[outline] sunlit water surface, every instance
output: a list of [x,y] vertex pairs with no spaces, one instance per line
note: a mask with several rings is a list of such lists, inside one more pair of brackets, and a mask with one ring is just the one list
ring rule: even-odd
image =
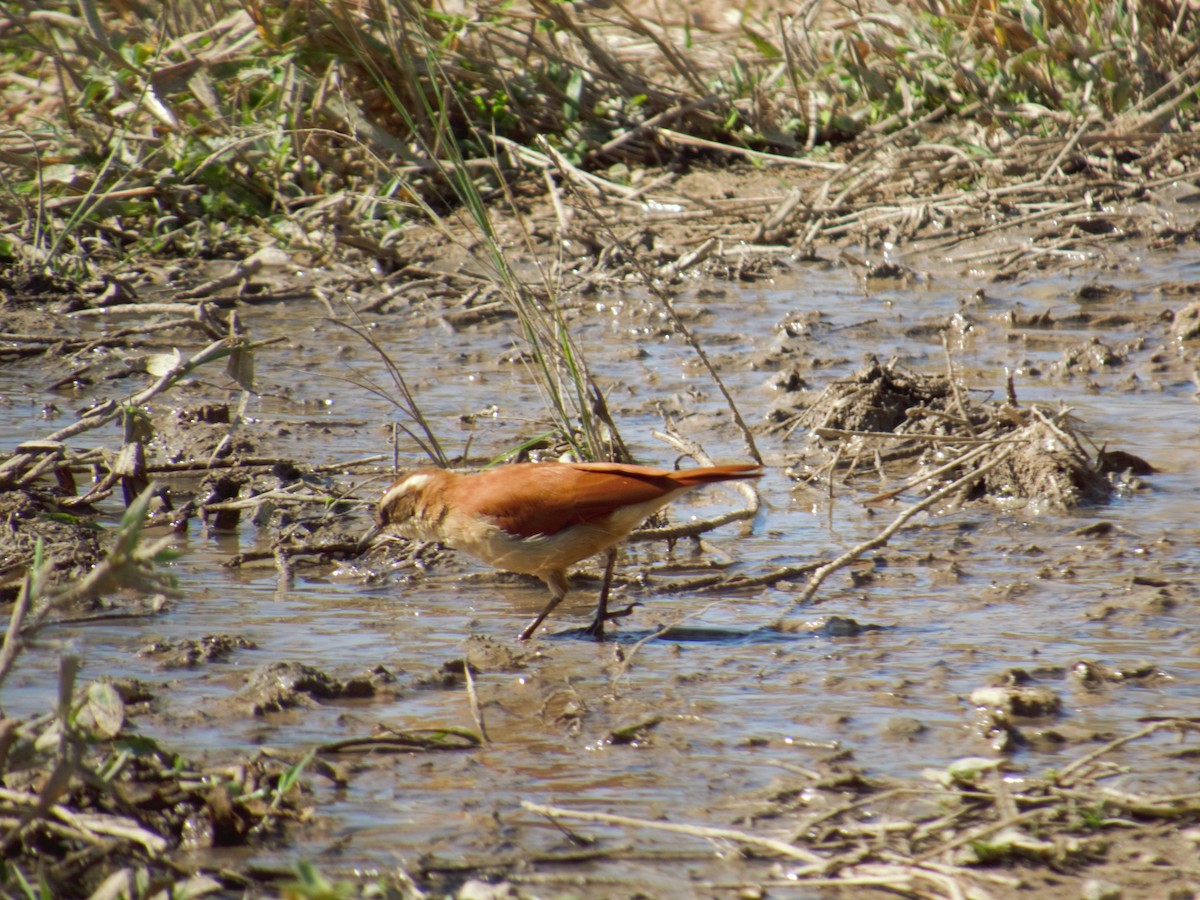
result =
[[[884,551],[886,578],[857,587],[836,575],[807,608],[791,608],[799,584],[731,595],[638,595],[646,603],[618,629],[636,638],[691,612],[679,637],[643,645],[626,675],[612,683],[614,649],[568,636],[537,641],[540,653],[519,671],[483,671],[477,680],[492,743],[474,752],[390,756],[386,765],[363,768],[342,791],[316,778],[318,810],[329,826],[317,843],[256,854],[259,862],[282,863],[338,845],[337,865],[386,866],[431,852],[449,856],[515,844],[527,850],[562,846],[562,837],[518,808],[523,799],[678,821],[725,823],[721,805],[780,776],[779,762],[802,764],[828,751],[809,746],[837,742],[869,774],[907,777],[990,748],[974,727],[967,694],[1019,666],[1059,693],[1065,710],[1050,726],[1107,737],[1131,732],[1145,716],[1194,715],[1200,708],[1200,611],[1193,598],[1199,551],[1196,387],[1164,324],[1017,332],[1001,321],[1009,310],[1071,315],[1080,275],[986,286],[946,273],[915,286],[865,290],[845,268],[797,264],[769,281],[680,296],[679,304],[751,423],[760,425],[776,398],[766,351],[784,344],[779,323],[816,310],[824,315],[804,351],[824,363],[803,373],[815,390],[852,371],[871,353],[932,375],[948,365],[934,325],[961,310],[974,327],[952,346],[954,365],[969,385],[1002,394],[1006,369],[1014,370],[1020,399],[1071,406],[1098,443],[1136,453],[1162,469],[1141,491],[1067,517],[1008,515],[981,506],[916,523]],[[204,534],[194,522],[174,566],[183,595],[156,618],[50,629],[7,685],[2,703],[10,716],[40,712],[52,703],[59,642],[82,650],[85,678],[132,675],[155,686],[158,714],[144,727],[185,753],[227,758],[260,745],[296,753],[338,737],[370,734],[380,724],[399,729],[449,725],[474,728],[465,689],[413,687],[413,681],[462,656],[469,634],[508,644],[545,598],[541,584],[486,577],[469,560],[409,582],[390,577],[367,588],[353,568],[302,571],[283,589],[271,564],[225,569],[230,554],[260,546],[260,536],[248,522],[234,535]],[[354,336],[328,323],[319,304],[294,302],[242,313],[254,336],[289,336],[258,355],[259,393],[245,408],[247,434],[270,434],[271,452],[315,463],[386,453],[391,406],[353,382],[386,380],[380,363]],[[654,439],[664,409],[717,460],[746,458],[719,394],[691,351],[643,296],[599,299],[578,323],[578,337],[628,440],[642,459],[671,465],[677,452]],[[371,323],[450,449],[485,459],[538,432],[542,400],[515,354],[514,328],[501,324],[461,333],[395,315]],[[852,488],[797,487],[781,470],[806,447],[800,432],[786,441],[760,433],[759,446],[773,466],[760,485],[766,508],[751,530],[728,527],[710,536],[711,550],[745,573],[834,554],[877,533],[902,507],[866,512]],[[398,676],[396,701],[335,704],[260,718],[227,712],[253,670],[275,660],[297,660],[344,678],[384,665]],[[87,397],[36,389],[37,368],[0,368],[0,451],[62,427]],[[1196,261],[1174,255],[1132,260],[1097,279],[1133,290],[1136,299],[1118,309],[1090,303],[1088,312],[1157,314],[1186,302],[1156,291],[1161,284],[1195,279]],[[154,640],[196,638],[216,633],[244,636],[259,646],[193,669],[163,671],[139,652]],[[1121,348],[1144,336],[1123,367],[1085,377],[1059,378],[1052,368],[1067,345],[1095,338]],[[1146,660],[1162,673],[1152,680],[1087,689],[1067,673],[1083,659],[1119,669]],[[841,615],[880,629],[845,639],[767,629],[778,618],[800,621]],[[1036,742],[1015,757],[1032,771],[1063,764],[1095,745]],[[654,713],[663,716],[648,746],[611,744],[609,731]],[[551,625],[558,631],[585,623],[595,586],[584,581]],[[1119,526],[1112,538],[1082,540],[1069,532],[1097,520]],[[675,516],[728,508],[733,498],[717,490]],[[1141,771],[1163,790],[1195,780],[1188,773]],[[1170,582],[1172,602],[1160,604],[1135,575]],[[195,395],[239,400],[216,374]],[[629,566],[661,566],[661,549],[641,546]],[[558,717],[561,696],[574,691],[583,707],[575,717]],[[112,444],[115,435],[83,436],[73,446]],[[921,723],[915,735],[888,726],[902,717]],[[383,482],[361,485],[360,496],[377,497]],[[401,464],[419,463],[415,449],[401,448]],[[687,564],[692,548],[680,545],[675,562]],[[952,558],[960,573],[943,578]]]

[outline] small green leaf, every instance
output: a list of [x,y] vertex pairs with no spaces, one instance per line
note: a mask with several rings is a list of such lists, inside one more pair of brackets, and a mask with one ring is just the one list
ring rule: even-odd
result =
[[297,783],[304,770],[313,759],[316,752],[315,748],[309,750],[307,754],[298,762],[286,770],[280,778],[277,789],[277,798],[281,798]]

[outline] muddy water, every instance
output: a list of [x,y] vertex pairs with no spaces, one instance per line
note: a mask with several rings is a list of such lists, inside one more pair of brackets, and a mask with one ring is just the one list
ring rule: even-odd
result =
[[[247,522],[235,535],[187,534],[176,569],[184,596],[152,620],[56,628],[48,637],[82,649],[86,676],[134,676],[155,686],[158,710],[140,724],[168,744],[220,758],[261,745],[297,755],[316,743],[392,728],[475,727],[462,683],[429,684],[442,663],[462,658],[471,635],[495,642],[477,682],[491,743],[478,751],[339,760],[350,786],[336,790],[317,777],[318,837],[303,846],[256,853],[257,864],[284,864],[301,855],[334,867],[386,867],[420,858],[568,849],[562,834],[519,809],[521,799],[679,822],[728,824],[750,794],[777,781],[785,764],[804,766],[840,748],[868,774],[907,776],[991,749],[975,728],[967,694],[1018,667],[1062,696],[1063,715],[1032,726],[1014,764],[1035,771],[1062,764],[1151,716],[1194,715],[1200,708],[1200,613],[1194,599],[1199,546],[1196,383],[1157,315],[1187,302],[1158,288],[1195,277],[1194,261],[1170,255],[1131,259],[1102,276],[1059,274],[977,289],[970,276],[944,272],[913,285],[863,284],[841,266],[798,265],[768,281],[686,291],[677,302],[751,422],[760,425],[781,394],[771,384],[778,367],[796,359],[813,390],[851,372],[869,352],[927,374],[946,371],[938,325],[959,311],[972,326],[952,343],[954,365],[971,386],[1002,393],[1006,368],[1015,372],[1020,399],[1071,406],[1098,443],[1139,454],[1164,471],[1106,506],[1039,518],[975,507],[920,522],[894,539],[864,583],[835,575],[808,608],[791,608],[798,586],[702,596],[629,592],[645,604],[619,626],[620,639],[600,646],[566,633],[519,648],[514,636],[545,599],[541,584],[492,576],[464,559],[415,579],[353,565],[300,570],[294,584],[281,586],[272,565],[223,568],[229,555],[270,541]],[[374,356],[313,304],[253,308],[242,315],[256,337],[286,334],[290,340],[260,353],[260,396],[248,402],[244,429],[280,455],[321,463],[386,452],[390,405],[354,383],[386,377]],[[589,302],[576,331],[627,440],[642,459],[670,465],[676,453],[653,438],[664,409],[717,460],[743,459],[746,453],[710,380],[649,299],[632,295]],[[487,460],[539,431],[540,397],[515,353],[515,329],[503,322],[459,334],[420,318],[390,316],[369,323],[400,366],[449,451]],[[805,436],[757,438],[772,468],[760,484],[766,508],[750,530],[731,525],[709,536],[705,554],[675,547],[671,576],[717,560],[745,573],[836,553],[877,533],[902,507],[865,510],[851,486],[797,486],[782,470],[806,456]],[[344,678],[381,665],[396,674],[395,696],[255,717],[236,699],[253,670],[278,659],[303,662]],[[38,375],[9,367],[0,378],[0,450],[63,425],[40,412],[51,399],[69,410],[82,398],[45,395],[22,385]],[[216,633],[244,636],[258,644],[222,662],[166,671],[138,653],[154,640],[196,638]],[[42,710],[51,703],[56,652],[52,642],[30,654],[3,698],[9,715]],[[1129,352],[1123,365],[1088,374],[1063,374],[1055,367],[1068,347],[1095,339]],[[1132,324],[1016,329],[1004,317],[1011,312],[1131,316]],[[772,631],[773,621],[804,622],[832,614],[874,628],[854,638]],[[1186,768],[1151,769],[1134,747],[1117,760],[1143,766],[1122,783],[1184,790],[1195,778]],[[640,848],[706,849],[692,839],[587,827],[586,833]],[[580,580],[550,631],[563,631],[586,623],[596,584]],[[1147,663],[1150,675],[1092,687],[1070,673],[1083,660],[1126,672]],[[1133,291],[1133,297],[1077,303],[1072,292],[1092,279]],[[620,677],[615,657],[663,624],[679,621],[677,633],[643,645]],[[626,571],[663,570],[662,548],[640,546],[628,556]],[[716,489],[675,517],[726,510],[736,499]],[[675,864],[641,863],[638,884],[669,883]],[[779,325],[820,311],[806,338],[787,338]],[[653,719],[632,744],[611,741],[613,729]],[[1117,526],[1108,537],[1084,538],[1070,532],[1097,521]],[[236,400],[215,376],[194,395]],[[384,484],[362,479],[359,496],[376,497]],[[401,464],[419,463],[415,448],[401,447]],[[510,665],[499,661],[505,647],[520,654]]]

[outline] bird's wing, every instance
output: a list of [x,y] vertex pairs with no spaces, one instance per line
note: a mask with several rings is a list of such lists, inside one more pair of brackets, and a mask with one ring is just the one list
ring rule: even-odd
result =
[[500,467],[463,480],[461,487],[470,492],[472,506],[510,534],[526,537],[552,535],[569,526],[599,520],[619,508],[656,500],[689,485],[678,484],[665,471],[651,468],[600,464],[572,464],[542,463]]

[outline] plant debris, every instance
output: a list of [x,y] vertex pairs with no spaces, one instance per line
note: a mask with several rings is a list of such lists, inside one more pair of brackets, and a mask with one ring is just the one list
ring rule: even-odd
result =
[[850,378],[827,386],[815,400],[785,414],[777,413],[777,428],[789,434],[804,426],[824,461],[814,463],[807,455],[803,468],[795,467],[795,477],[811,482],[837,474],[845,482],[886,471],[905,475],[905,487],[872,497],[874,503],[920,485],[928,490],[962,477],[964,473],[988,467],[975,492],[958,498],[962,500],[984,498],[1007,509],[1024,508],[1034,512],[1061,511],[1108,501],[1116,492],[1116,478],[1134,470],[1143,474],[1155,471],[1149,463],[1126,451],[1084,447],[1090,440],[1070,411],[1054,411],[1040,405],[1020,406],[1014,395],[1003,401],[980,401],[941,375],[923,375],[870,361]]
[[[1183,494],[1188,464],[1067,405],[1193,399],[1200,309],[1188,262],[1200,243],[1196,4],[828,3],[751,5],[521,2],[491,5],[167,2],[156,19],[134,3],[8,4],[0,25],[6,129],[0,129],[0,438],[0,686],[0,894],[19,896],[529,897],[714,895],[1115,896],[1120,890],[1194,894],[1198,804],[1192,781],[1197,723],[1185,710],[1195,536],[1185,503],[1140,520],[1121,504]],[[723,510],[659,521],[636,535],[612,584],[630,595],[674,594],[674,613],[632,608],[619,641],[582,650],[568,632],[519,650],[479,632],[526,604],[523,581],[469,573],[442,547],[369,539],[367,511],[400,465],[479,466],[531,456],[630,459],[660,418],[672,450],[707,464],[697,436],[793,477],[770,497],[741,493]],[[757,550],[749,560],[709,533],[736,521]],[[886,778],[876,770],[929,755],[940,760],[918,777]],[[962,624],[978,606],[1004,622],[984,637]],[[927,319],[924,300],[949,278],[959,292]],[[865,349],[898,360],[848,370]],[[778,400],[757,407],[747,370]],[[1151,280],[1146,259],[1171,267],[1173,281]],[[1005,367],[1001,399],[978,388]],[[76,683],[98,659],[114,676]],[[387,659],[363,666],[357,640]],[[1140,656],[1170,643],[1171,659]]]

